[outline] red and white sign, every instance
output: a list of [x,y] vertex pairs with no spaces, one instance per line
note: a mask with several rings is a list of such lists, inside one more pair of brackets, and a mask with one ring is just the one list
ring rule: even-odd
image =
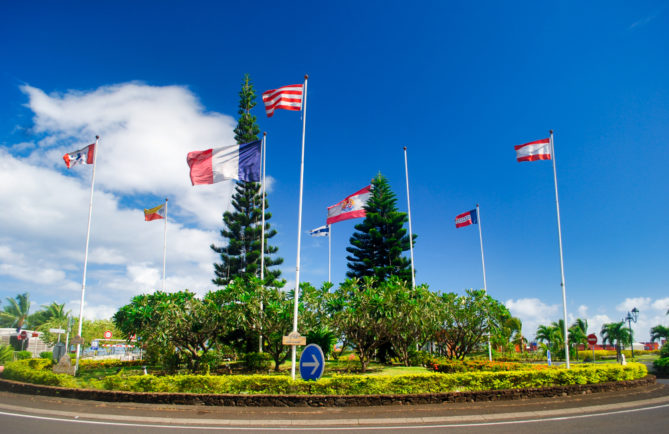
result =
[[598,340],[596,335],[594,334],[589,334],[587,337],[587,341],[590,345],[594,345],[596,344]]
[[108,330],[104,332],[104,338],[107,339],[111,339],[112,337],[112,332]]

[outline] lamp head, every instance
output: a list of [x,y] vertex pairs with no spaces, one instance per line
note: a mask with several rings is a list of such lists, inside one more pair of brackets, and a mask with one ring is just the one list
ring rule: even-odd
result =
[[631,310],[633,320],[636,324],[638,318],[639,312],[639,310],[635,307]]

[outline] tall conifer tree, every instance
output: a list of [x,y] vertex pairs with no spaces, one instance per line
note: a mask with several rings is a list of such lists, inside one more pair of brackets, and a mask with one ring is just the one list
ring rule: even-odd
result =
[[[386,178],[380,174],[372,180],[372,193],[365,207],[366,216],[362,223],[355,225],[356,230],[350,239],[351,246],[346,249],[351,255],[347,257],[349,270],[346,276],[352,278],[361,278],[365,276],[372,276],[382,281],[393,275],[397,276],[402,280],[411,281],[411,262],[402,253],[410,249],[409,238],[404,225],[408,220],[407,214],[397,210],[395,195],[392,191]],[[417,234],[413,234],[414,240]]]
[[[225,286],[236,277],[247,278],[253,276],[260,276],[260,259],[262,224],[262,195],[260,183],[237,181],[235,188],[235,192],[232,198],[233,212],[227,211],[223,214],[224,229],[220,231],[221,236],[227,241],[227,245],[219,247],[212,244],[211,249],[220,254],[221,263],[214,263],[215,277],[212,281],[219,286]],[[238,112],[239,118],[235,133],[235,139],[238,144],[244,144],[258,140],[259,129],[256,117],[250,113],[252,108],[256,106],[256,93],[248,74],[243,78]],[[265,271],[264,275],[267,282],[273,282],[281,275],[280,270],[268,268],[281,264],[284,259],[268,256],[277,253],[278,247],[268,245],[268,240],[275,236],[277,232],[270,225],[271,213],[267,212],[269,205],[265,198]]]

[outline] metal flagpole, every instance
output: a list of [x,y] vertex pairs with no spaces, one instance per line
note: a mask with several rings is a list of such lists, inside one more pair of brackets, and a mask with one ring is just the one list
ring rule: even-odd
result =
[[167,206],[168,200],[166,197],[165,202],[165,214],[164,221],[165,219],[164,226],[164,238],[163,271],[163,291],[166,291],[166,243],[167,221],[167,216],[168,218],[167,210]]
[[[482,262],[483,275],[484,291],[487,296],[487,286],[485,266],[484,257],[484,253],[482,239],[482,227],[480,213],[479,204],[476,204],[477,219],[479,232],[480,243]],[[490,330],[488,328],[488,347],[489,361],[492,361],[491,338]]]
[[565,357],[567,370],[570,368],[569,350],[568,329],[567,317],[566,296],[565,280],[564,273],[563,252],[561,228],[559,203],[555,156],[553,136],[553,130],[550,130],[550,135],[551,155],[553,163],[554,180],[556,204],[559,245],[560,255],[561,277],[561,283],[563,303],[564,329]]
[[414,263],[413,244],[412,229],[411,210],[410,206],[409,185],[408,167],[407,158],[407,149],[405,145],[404,150],[404,159],[405,165],[406,185],[407,196],[408,210],[409,233],[410,241],[410,250],[411,266],[412,288],[415,288],[415,278]]
[[[83,272],[82,287],[80,305],[80,311],[77,337],[81,337],[82,330],[84,303],[85,296],[86,278],[87,266],[91,223],[93,199],[95,176],[95,174],[97,163],[99,136],[96,136],[96,140],[94,148],[93,168],[92,173],[88,220],[84,263]],[[81,344],[78,340],[76,351],[75,376],[78,371],[80,356]]]
[[331,224],[327,224],[328,230],[329,249],[328,262],[328,282],[331,283],[331,241],[332,233]]
[[[265,180],[266,148],[266,137],[267,133],[263,131],[262,152],[262,194],[261,192],[262,200],[262,206],[261,204],[262,213],[261,222],[262,220],[261,237],[261,266],[260,270],[261,288],[264,288],[264,258],[265,250],[264,246],[265,228],[265,192],[266,194],[265,185],[266,187]],[[264,307],[262,298],[261,296],[260,305],[260,323],[259,346],[259,352],[263,353],[262,325],[262,314]]]
[[[296,272],[296,277],[294,303],[293,332],[297,334],[298,326],[298,313],[299,295],[300,273],[300,251],[301,237],[302,215],[303,186],[304,164],[305,138],[306,119],[307,97],[307,87],[308,75],[305,75],[302,113],[303,123],[301,157],[300,180],[299,202],[298,219],[297,249]],[[296,351],[296,346],[292,345],[291,357],[292,361],[291,370],[291,376],[294,381],[295,377]]]

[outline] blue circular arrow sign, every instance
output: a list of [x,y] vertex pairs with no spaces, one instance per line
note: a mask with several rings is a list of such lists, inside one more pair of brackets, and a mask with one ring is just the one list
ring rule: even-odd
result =
[[300,358],[299,365],[300,374],[303,380],[318,380],[323,374],[325,362],[324,355],[321,348],[315,344],[308,344],[303,351]]

